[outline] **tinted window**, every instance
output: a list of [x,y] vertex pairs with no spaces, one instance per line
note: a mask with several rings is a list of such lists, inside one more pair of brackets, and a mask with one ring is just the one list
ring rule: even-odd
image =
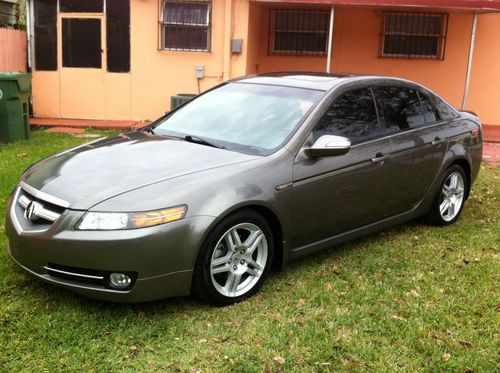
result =
[[36,70],[53,71],[57,71],[57,0],[36,0],[34,3],[34,27],[35,49],[35,64]]
[[445,102],[439,97],[437,96],[433,96],[436,107],[442,120],[450,120],[456,118],[457,116],[456,112]]
[[371,89],[361,89],[348,92],[337,98],[324,115],[313,132],[314,141],[323,135],[335,135],[349,138],[353,144],[358,143],[375,138],[379,135],[377,114]]
[[63,67],[101,68],[101,21],[98,19],[82,19],[64,18],[62,22],[63,60]]
[[428,124],[434,123],[438,121],[439,119],[433,106],[429,98],[425,93],[419,92],[419,95],[422,107],[423,114],[426,122]]
[[420,126],[425,124],[425,119],[422,113],[422,109],[418,95],[416,90],[402,87],[377,87],[377,94],[383,111],[385,124],[384,125],[384,131],[387,133],[392,133],[406,130]]

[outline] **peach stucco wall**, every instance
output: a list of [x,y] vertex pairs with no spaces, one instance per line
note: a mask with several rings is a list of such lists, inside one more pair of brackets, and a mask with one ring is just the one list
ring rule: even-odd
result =
[[468,98],[467,109],[477,112],[481,117],[483,123],[488,124],[500,125],[500,14],[483,14],[478,17],[476,45],[472,67],[469,100]]
[[[76,118],[152,120],[170,108],[170,96],[179,93],[197,93],[196,65],[204,65],[205,77],[199,81],[201,92],[230,78],[252,73],[285,70],[325,70],[327,57],[268,56],[269,10],[273,5],[252,2],[248,0],[212,0],[211,52],[158,51],[158,0],[131,0],[131,72],[126,74],[100,72],[93,76],[63,69],[56,72],[34,72],[33,83],[34,112],[36,116]],[[381,12],[375,9],[337,7],[335,13],[332,71],[338,71],[399,76],[418,81],[444,96],[457,106],[462,105],[472,22],[472,12],[450,12],[445,60],[441,61],[431,60],[379,58],[378,53]],[[477,39],[468,109],[478,111],[485,123],[500,124],[500,115],[497,109],[500,99],[496,87],[500,86],[500,45],[500,14],[481,14],[479,18]],[[231,55],[230,38],[243,38],[243,53]]]
[[[373,9],[357,8],[337,8],[335,12],[333,54],[331,71],[397,76],[416,81],[429,87],[445,97],[457,106],[462,102],[469,46],[472,15],[467,13],[451,13],[449,20],[449,28],[446,46],[446,55],[443,61],[417,59],[378,58],[381,12]],[[326,57],[269,56],[267,52],[267,42],[261,44],[259,68],[263,72],[282,70],[319,70],[324,71],[326,67]],[[261,39],[267,38],[268,28],[265,26],[261,28]],[[268,12],[263,8],[262,19],[266,20]],[[268,21],[263,22],[268,25]]]

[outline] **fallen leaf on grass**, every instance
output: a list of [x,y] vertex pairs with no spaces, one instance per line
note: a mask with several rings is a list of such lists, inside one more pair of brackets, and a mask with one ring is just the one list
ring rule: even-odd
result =
[[285,359],[284,359],[280,356],[276,356],[272,358],[274,359],[273,360],[276,364],[280,365],[284,365],[285,363]]
[[420,297],[420,295],[416,290],[412,290],[408,292],[407,291],[406,296],[411,296],[416,298]]
[[129,352],[125,357],[125,359],[132,359],[136,357],[139,352],[139,350],[137,346],[134,345],[130,347]]
[[395,315],[390,316],[394,319],[401,321],[407,322],[406,321],[408,320],[400,316],[396,315]]
[[300,305],[304,305],[305,303],[305,299],[301,298],[300,298],[298,302]]
[[285,359],[279,356],[277,356],[273,358],[273,362],[274,362],[279,365],[284,365],[286,361],[285,360]]
[[24,158],[28,157],[28,154],[26,153],[19,153],[21,154],[17,154],[16,157],[19,158]]
[[450,354],[446,353],[441,356],[441,360],[445,362],[449,361],[451,357]]
[[472,344],[470,342],[464,341],[459,341],[459,344],[467,348],[472,348]]

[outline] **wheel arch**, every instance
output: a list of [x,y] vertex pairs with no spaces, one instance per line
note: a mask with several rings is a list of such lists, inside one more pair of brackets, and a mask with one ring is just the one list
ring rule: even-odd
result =
[[273,232],[274,252],[272,266],[272,270],[281,270],[284,262],[284,246],[283,242],[284,236],[282,224],[277,214],[270,207],[265,204],[253,201],[246,204],[236,205],[220,214],[210,225],[205,232],[200,243],[200,249],[203,243],[212,230],[222,221],[229,216],[243,210],[251,210],[263,216],[269,224]]
[[458,158],[452,162],[448,168],[453,166],[456,165],[460,166],[463,170],[466,176],[466,183],[467,187],[465,193],[465,199],[468,199],[470,193],[471,187],[471,166],[466,158]]

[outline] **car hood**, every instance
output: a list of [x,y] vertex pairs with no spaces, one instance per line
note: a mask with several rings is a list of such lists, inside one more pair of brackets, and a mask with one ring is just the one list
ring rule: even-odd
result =
[[103,139],[71,149],[42,160],[28,169],[23,176],[22,180],[29,185],[43,192],[68,202],[71,209],[83,210],[88,209],[100,202],[123,193],[155,183],[237,163],[249,161],[258,157],[174,139],[157,136],[141,132],[130,133]]

